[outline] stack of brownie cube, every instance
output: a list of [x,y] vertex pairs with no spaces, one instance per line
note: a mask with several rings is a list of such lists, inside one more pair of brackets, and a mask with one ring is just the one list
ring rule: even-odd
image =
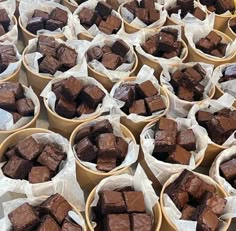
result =
[[222,37],[215,32],[213,31],[212,31],[205,37],[200,39],[196,44],[196,48],[207,54],[220,58],[224,57],[226,52],[227,44],[220,42],[222,41]]
[[119,39],[115,41],[111,47],[107,45],[105,45],[101,48],[102,47],[97,46],[90,48],[87,52],[87,58],[88,62],[95,60],[100,61],[104,66],[106,68],[110,70],[115,70],[121,65],[126,62],[128,62],[126,58],[128,51],[129,53],[130,48],[123,40]]
[[185,129],[178,132],[177,123],[173,120],[162,117],[156,124],[155,133],[155,138],[153,154],[152,155],[157,159],[169,163],[188,165],[190,161],[191,155],[190,151],[196,151],[196,138],[194,134],[192,129]]
[[36,35],[38,30],[40,30],[45,29],[50,31],[54,31],[60,28],[61,29],[65,26],[66,26],[68,18],[68,14],[67,11],[65,11],[57,7],[50,12],[50,14],[46,12],[39,10],[34,10],[34,12],[31,19],[28,22],[26,28],[29,32]]
[[171,6],[167,8],[167,11],[170,17],[173,14],[178,14],[179,11],[181,11],[181,18],[183,18],[189,13],[190,13],[202,21],[205,20],[207,14],[199,7],[195,7],[194,9],[194,0],[177,0],[175,5]]
[[39,72],[42,73],[46,73],[52,75],[53,75],[58,71],[64,72],[74,67],[77,63],[77,53],[75,49],[69,47],[64,43],[62,43],[58,44],[54,37],[45,36],[41,34],[38,38],[37,51],[43,55],[43,57],[38,60],[39,68]]
[[6,70],[9,65],[9,64],[17,62],[18,60],[16,56],[17,55],[15,49],[13,45],[0,45],[0,73],[4,72]]
[[77,156],[80,160],[97,164],[97,169],[101,171],[109,172],[110,171],[121,164],[125,158],[128,152],[128,143],[121,137],[113,135],[113,128],[109,121],[106,119],[101,121],[100,121],[93,125],[89,125],[79,130],[76,136],[74,141],[75,145],[75,151]]
[[56,96],[56,104],[55,109],[56,113],[63,117],[70,119],[81,116],[85,114],[90,114],[96,111],[98,105],[102,103],[105,96],[105,93],[97,86],[91,84],[85,85],[82,81],[72,76],[64,80],[52,84],[52,90]]
[[59,166],[66,157],[66,153],[62,152],[60,147],[59,147],[54,144],[47,144],[37,143],[34,138],[31,136],[18,143],[13,147],[9,148],[4,154],[7,161],[2,168],[4,175],[13,179],[23,179],[28,180],[31,184],[37,183],[41,183],[49,181],[57,174],[59,170]]
[[195,64],[194,66],[190,67],[183,68],[182,70],[176,70],[171,76],[170,84],[171,84],[175,93],[178,97],[179,99],[191,102],[193,101],[197,101],[202,100],[204,92],[205,86],[204,86],[200,83],[206,76],[206,72],[203,67],[199,64]]
[[231,186],[235,188],[236,190],[236,155],[234,155],[234,156],[220,164],[220,173],[223,178],[225,178],[226,181],[231,184]]
[[223,76],[219,79],[219,83],[226,82],[231,80],[235,80],[236,78],[236,64],[232,64],[228,66],[223,70]]
[[51,231],[82,231],[82,227],[74,222],[68,215],[68,212],[72,210],[71,206],[61,195],[57,193],[49,197],[49,198],[39,205],[33,206],[26,202],[18,207],[8,214],[9,219],[12,225],[12,230],[19,231]]
[[27,117],[34,116],[34,112],[35,106],[33,102],[30,98],[26,98],[24,94],[24,90],[21,84],[19,83],[14,83],[6,82],[8,83],[4,83],[0,84],[0,108],[12,114],[13,118],[13,122],[15,123],[23,117]]
[[219,217],[221,216],[224,210],[226,203],[226,199],[217,193],[215,187],[207,183],[193,173],[187,170],[184,170],[175,181],[168,185],[165,191],[169,196],[172,200],[176,206],[182,213],[181,220],[189,220],[197,222],[197,231],[214,231],[218,230],[218,226],[220,221]]
[[196,116],[197,122],[207,130],[209,136],[214,143],[221,145],[231,136],[236,129],[236,111],[232,111],[231,109],[226,108],[221,110],[214,113],[206,112],[208,111],[203,111],[201,110],[197,112]]
[[147,25],[153,24],[154,23],[160,19],[160,13],[159,11],[155,9],[155,1],[153,0],[141,0],[141,2],[140,2],[136,0],[133,0],[124,4],[124,7],[129,11],[136,17],[141,20],[141,21]]
[[151,216],[146,213],[144,197],[143,193],[138,191],[134,191],[130,186],[125,189],[111,191],[105,190],[99,192],[99,201],[97,206],[95,210],[95,216],[96,214],[95,222],[97,222],[97,227],[102,228],[100,229],[106,231],[113,230],[126,230],[135,231],[139,230],[152,231],[152,220]]
[[200,0],[200,3],[207,6],[208,10],[217,14],[222,14],[228,11],[234,13],[235,9],[235,5],[234,0]]
[[126,83],[122,84],[116,89],[113,97],[118,100],[125,102],[125,104],[121,109],[126,115],[131,114],[135,114],[143,116],[151,116],[153,113],[165,110],[166,106],[160,94],[156,88],[150,80],[147,80],[147,81],[137,84]]
[[9,30],[10,23],[10,19],[8,15],[6,10],[4,9],[0,9],[0,36],[1,36],[8,32]]
[[232,18],[231,20],[230,18],[229,25],[231,29],[232,29],[235,34],[236,32],[236,18]]
[[144,51],[151,55],[168,59],[175,57],[180,57],[182,52],[182,42],[178,40],[178,31],[179,30],[168,27],[163,29],[158,33],[150,37],[146,40],[146,42],[141,45]]
[[122,22],[122,20],[118,17],[112,14],[112,8],[108,3],[101,1],[99,1],[96,6],[94,10],[90,9],[86,7],[82,8],[82,9],[79,13],[79,17],[81,25],[82,25],[87,29],[88,29],[95,24],[101,32],[102,32],[109,35],[111,34],[115,34],[120,30]]

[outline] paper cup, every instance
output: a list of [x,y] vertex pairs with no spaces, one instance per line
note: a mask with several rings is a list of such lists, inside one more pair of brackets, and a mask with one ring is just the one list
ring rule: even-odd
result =
[[233,41],[236,37],[236,33],[232,30],[230,26],[230,22],[231,20],[236,18],[236,15],[235,15],[233,16],[229,19],[229,20],[227,24],[227,29],[226,27],[225,34],[228,35]]
[[[116,171],[108,172],[107,173],[103,172],[94,171],[82,165],[77,156],[75,154],[76,162],[76,170],[77,180],[82,188],[86,191],[89,192],[103,179],[110,176],[115,175],[119,175],[126,172],[130,166],[125,167]],[[136,143],[135,139],[133,135],[124,125],[120,124],[120,127],[122,132],[125,137],[130,138],[136,145]],[[88,122],[87,120],[86,122],[78,126],[73,132],[70,138],[70,144],[72,148],[74,145],[74,140],[78,132],[81,128],[83,126]]]
[[[29,41],[29,40],[39,37],[36,35],[31,33],[22,25],[20,15],[18,19],[19,27],[20,27],[22,31],[23,39],[25,46],[27,46]],[[60,39],[64,41],[66,40],[66,36],[65,38],[64,34],[59,34],[52,36],[56,39]]]
[[87,33],[82,32],[82,33],[77,34],[77,39],[80,40],[84,40],[91,41],[95,38],[94,37]]
[[[26,130],[28,128],[34,128],[36,127],[36,123],[40,112],[40,103],[37,97],[37,102],[39,109],[37,113],[36,113],[31,121],[25,125],[19,128],[11,130],[5,131],[0,131],[0,144],[9,136],[12,134],[16,133],[17,134],[21,132],[22,131]],[[23,85],[23,88],[26,89],[27,87]]]
[[15,69],[15,72],[9,76],[0,80],[0,84],[2,82],[18,82],[19,80],[19,73],[21,69],[22,64],[21,63],[16,71]]
[[[175,180],[180,174],[180,173],[176,174],[175,174],[170,177],[163,186],[160,196],[160,202],[161,208],[163,215],[163,222],[161,228],[161,230],[170,231],[175,231],[177,230],[175,226],[168,217],[164,208],[164,200],[163,195],[165,190],[167,186]],[[203,180],[209,181],[212,185],[214,185],[218,194],[224,197],[227,197],[227,195],[222,187],[218,184],[211,178],[208,176],[198,173],[194,172],[194,174],[201,178]],[[230,225],[231,221],[231,219],[224,220],[225,222],[224,226],[222,229],[218,229],[216,230],[223,231],[227,231]]]
[[[212,64],[216,67],[222,64],[230,62],[235,58],[236,54],[235,52],[235,54],[231,56],[226,58],[216,59],[215,60],[214,56],[210,57],[206,57],[208,56],[203,53],[199,51],[201,50],[194,48],[196,49],[192,48],[188,43],[188,50],[189,48],[188,55],[188,61],[195,62],[201,62],[205,63]],[[229,43],[231,43],[233,42],[231,38],[225,34],[220,31],[216,30],[212,30],[215,32],[219,35],[225,40]]]
[[[94,78],[103,85],[105,89],[106,89],[109,93],[113,86],[116,82],[112,82],[107,76],[99,72],[98,72],[92,68],[89,64],[87,64],[88,70],[88,75]],[[138,60],[137,56],[135,52],[133,52],[134,57],[135,61],[134,60],[134,65],[130,72],[130,76],[135,76],[133,75],[137,74]]]
[[76,10],[77,6],[77,5],[73,3],[69,0],[62,0],[62,5],[66,6],[72,13]]
[[[90,217],[91,219],[91,205],[94,199],[94,197],[96,190],[96,186],[89,195],[87,200],[86,205],[85,212],[86,222],[88,226],[88,230],[93,231],[94,231],[94,229]],[[153,208],[154,220],[153,226],[152,230],[159,231],[161,226],[162,220],[162,215],[160,205],[158,201],[157,202]]]

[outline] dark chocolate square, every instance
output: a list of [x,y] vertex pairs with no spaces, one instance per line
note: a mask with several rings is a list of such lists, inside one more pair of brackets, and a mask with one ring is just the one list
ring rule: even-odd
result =
[[39,65],[39,72],[43,73],[47,73],[53,75],[55,74],[58,69],[59,69],[60,65],[58,61],[58,60],[51,56],[47,56],[49,55],[45,56]]
[[67,23],[68,18],[67,11],[61,9],[57,7],[51,12],[50,16],[50,20],[51,19],[63,22],[64,25],[68,24]]
[[78,97],[83,87],[83,85],[81,81],[79,79],[72,76],[67,79],[67,80],[63,82],[63,86],[62,87],[63,91],[62,91],[65,97],[65,98],[69,99],[74,100]]
[[178,144],[184,148],[189,151],[193,151],[196,150],[196,139],[192,129],[187,129],[185,130],[184,130],[180,132],[179,133],[177,137],[177,144]]
[[110,25],[112,29],[112,33],[116,33],[120,28],[122,23],[122,20],[116,16],[111,15],[110,14],[106,20],[106,24]]
[[109,35],[113,33],[113,29],[115,28],[111,27],[113,26],[107,23],[107,22],[102,20],[99,24],[99,30],[104,33]]
[[104,54],[102,59],[102,63],[105,67],[106,68],[110,70],[114,70],[119,66],[121,65],[121,57],[113,53],[108,53]]
[[220,165],[220,169],[221,173],[226,180],[228,181],[232,180],[236,178],[236,159],[234,158],[221,164]]
[[33,184],[37,183],[41,183],[49,181],[51,178],[51,173],[49,168],[44,166],[36,166],[32,168],[31,169],[31,170],[28,177],[29,182]]
[[92,129],[92,132],[93,136],[96,136],[103,133],[111,133],[113,132],[113,128],[109,121],[110,120],[105,119],[105,120],[100,121],[95,124]]
[[193,12],[193,15],[197,18],[202,21],[205,20],[206,16],[206,14],[200,7],[196,7]]
[[125,57],[128,52],[129,52],[130,48],[123,40],[119,39],[112,45],[111,49],[114,53],[122,57]]
[[141,99],[142,100],[138,100],[134,101],[132,105],[129,109],[129,113],[131,114],[133,113],[139,115],[146,116],[147,114],[146,108],[145,105],[145,101]]
[[76,135],[75,140],[74,142],[77,143],[82,140],[82,139],[86,137],[90,137],[91,136],[92,128],[91,126],[86,126],[82,128],[81,128]]
[[135,12],[136,17],[146,24],[148,25],[149,23],[148,10],[144,8],[137,8],[136,7]]
[[178,145],[177,144],[175,148],[171,153],[170,151],[169,156],[167,160],[168,162],[178,164],[185,165],[189,165],[190,160],[191,156],[191,154],[185,149]]
[[38,38],[38,50],[41,54],[56,57],[56,41],[54,37],[47,36],[41,35]]
[[175,149],[176,141],[176,131],[163,130],[161,131],[157,131],[155,135],[155,145],[154,152],[169,152],[174,150]]
[[63,26],[63,22],[57,20],[49,19],[47,22],[46,20],[45,29],[50,31],[54,31],[60,28],[61,30]]
[[173,43],[174,45],[175,40],[173,35],[163,32],[160,32],[158,38],[158,47],[159,51],[168,52],[170,52],[174,50]]
[[114,134],[112,133],[103,133],[105,134],[100,134],[97,138],[97,142],[98,152],[99,156],[110,157],[115,157],[116,159],[118,152],[117,154],[116,143],[116,138]]
[[139,93],[141,97],[145,97],[144,98],[153,96],[158,94],[158,91],[154,85],[150,80],[148,80],[144,82],[139,84],[137,87]]
[[134,213],[130,215],[131,229],[133,231],[137,230],[148,231],[152,230],[152,220],[150,215],[146,214],[144,214]]
[[144,196],[142,192],[132,191],[128,192],[123,192],[124,200],[125,200],[126,208],[128,213],[144,213],[146,209],[145,206]]
[[85,24],[87,26],[91,27],[95,22],[97,18],[97,16],[96,12],[95,12],[92,10],[88,8],[84,7],[79,13],[79,18],[82,25]]
[[61,116],[66,118],[71,119],[75,117],[76,109],[76,103],[72,102],[66,100],[61,98],[58,102],[56,106],[55,111]]
[[99,1],[101,2],[98,2],[95,8],[95,12],[96,10],[102,17],[102,18],[106,19],[111,13],[112,11],[112,7],[108,4],[105,2]]
[[16,108],[18,113],[23,116],[33,116],[34,114],[35,105],[34,105],[33,101],[29,98],[22,98],[24,99],[20,99],[16,101]]
[[15,111],[16,109],[15,94],[13,92],[9,91],[0,91],[0,108],[4,110],[11,111]]
[[145,98],[145,101],[149,115],[152,115],[152,113],[160,111],[167,109],[166,108],[165,104],[161,96],[157,95],[151,97]]

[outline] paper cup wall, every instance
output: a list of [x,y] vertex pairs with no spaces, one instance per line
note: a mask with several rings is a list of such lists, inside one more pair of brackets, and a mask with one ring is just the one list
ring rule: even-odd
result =
[[225,35],[226,33],[233,41],[236,37],[236,36],[235,32],[231,29],[230,25],[230,21],[234,19],[236,19],[236,15],[234,16],[232,16],[227,23],[227,27],[225,31]]
[[[94,229],[92,225],[90,217],[91,217],[91,205],[94,199],[94,195],[95,195],[96,188],[94,188],[91,193],[90,193],[86,202],[85,217],[86,215],[86,222],[88,226],[88,230],[93,231],[94,231]],[[161,226],[162,220],[162,215],[160,205],[158,201],[157,201],[156,205],[153,208],[154,222],[152,231],[159,231]]]
[[69,0],[62,0],[62,4],[68,8],[72,13],[75,11],[77,7],[76,4],[73,3]]
[[0,80],[0,84],[2,82],[18,82],[19,80],[19,75],[22,65],[21,63],[18,68],[14,73],[9,76],[5,78]]
[[[231,56],[226,58],[216,59],[213,57],[215,56],[209,57],[199,50],[194,48],[188,44],[188,55],[187,60],[193,62],[201,62],[205,63],[212,64],[216,67],[222,64],[230,62],[235,58],[236,54],[235,52],[235,54]],[[220,31],[216,30],[212,30],[215,32],[223,38],[227,43],[231,43],[233,42],[231,38],[225,34]]]
[[[37,104],[39,108],[38,109],[37,113],[36,113],[31,121],[25,125],[19,128],[13,130],[1,131],[0,132],[0,143],[4,141],[7,137],[14,133],[19,134],[22,130],[22,132],[25,130],[29,131],[26,129],[30,128],[34,128],[36,127],[36,123],[39,116],[40,110],[40,103],[37,97],[36,96],[37,100]],[[23,85],[23,88],[26,89],[27,87]]]
[[[164,184],[160,195],[160,202],[161,208],[163,215],[163,220],[161,228],[161,230],[166,231],[175,231],[177,230],[175,226],[168,217],[164,208],[164,202],[163,195],[165,190],[167,186],[175,180],[180,174],[175,174]],[[215,186],[216,190],[219,194],[220,195],[224,197],[227,197],[227,195],[222,187],[218,184],[212,179],[208,176],[198,173],[194,172],[194,174],[195,174],[203,180],[210,182],[211,184]],[[227,231],[230,225],[231,221],[231,219],[224,220],[225,222],[224,226],[222,229],[218,229],[218,231]]]
[[[75,157],[76,159],[76,170],[77,180],[82,188],[86,191],[89,192],[103,179],[110,176],[115,175],[119,175],[123,173],[126,173],[129,167],[129,166],[123,168],[116,171],[108,172],[109,173],[94,171],[88,168],[81,164],[77,157]],[[136,143],[135,139],[132,133],[124,125],[120,124],[120,127],[121,131],[126,138],[130,138],[136,145]],[[73,132],[70,138],[70,144],[72,148],[74,145],[74,140],[78,132],[83,126],[89,122],[85,122],[77,127]]]

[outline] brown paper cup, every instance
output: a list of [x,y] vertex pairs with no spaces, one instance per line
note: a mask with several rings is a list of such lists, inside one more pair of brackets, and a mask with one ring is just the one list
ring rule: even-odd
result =
[[[6,131],[0,131],[0,144],[9,136],[12,134],[17,133],[17,134],[21,132],[22,131],[26,130],[28,128],[34,128],[36,127],[36,123],[40,112],[40,104],[39,99],[37,105],[38,103],[39,108],[38,112],[34,115],[33,119],[27,124],[22,127],[21,127],[17,129]],[[27,89],[27,87],[23,85],[24,90],[26,87]]]
[[[20,27],[22,31],[23,39],[25,46],[27,46],[29,41],[29,40],[39,37],[36,35],[31,33],[22,26],[24,25],[22,25],[20,16],[19,15],[18,24],[19,22],[19,27]],[[66,40],[66,36],[65,38],[64,34],[60,34],[58,35],[52,36],[57,39],[61,39],[65,41]]]
[[[151,170],[148,166],[144,158],[144,153],[142,149],[142,140],[140,140],[140,147],[141,152],[139,156],[139,159],[143,168],[146,173],[148,177],[153,183],[153,188],[161,191],[162,185],[155,176]],[[158,119],[156,119],[156,120],[149,123],[145,126],[143,130],[155,124],[160,120]],[[201,158],[200,158],[196,164],[196,169],[202,163],[204,156]]]
[[[94,199],[95,194],[96,190],[96,186],[89,195],[89,196],[86,203],[85,214],[86,218],[86,222],[88,226],[88,230],[93,231],[94,231],[94,229],[91,222],[91,205]],[[153,208],[154,220],[153,226],[152,230],[159,231],[161,226],[162,220],[162,215],[160,206],[158,200],[157,202]]]
[[[212,56],[213,57],[207,57],[204,53],[200,52],[200,50],[192,48],[188,43],[188,50],[189,48],[188,57],[188,61],[195,62],[201,62],[211,64],[213,64],[215,68],[216,67],[222,64],[232,62],[236,55],[236,53],[228,58],[216,59]],[[220,31],[216,30],[212,30],[215,32],[223,38],[229,43],[231,43],[233,42],[231,38],[225,34]]]
[[66,6],[72,13],[76,10],[77,6],[68,0],[62,0],[62,5]]
[[225,31],[226,36],[227,34],[233,41],[236,37],[236,36],[235,32],[231,29],[230,24],[230,22],[231,20],[236,18],[236,15],[235,15],[231,17],[227,23],[227,27]]
[[91,41],[95,38],[93,36],[87,33],[82,32],[82,33],[77,34],[78,41],[79,40],[84,40]]
[[[112,82],[107,76],[99,72],[98,72],[92,68],[89,64],[87,64],[88,70],[88,75],[94,78],[103,85],[105,89],[106,89],[109,93],[113,86],[116,82]],[[137,74],[138,60],[137,56],[135,52],[133,52],[135,58],[135,62],[133,67],[131,71],[130,72],[130,76],[135,76],[133,75]]]
[[[77,157],[78,156],[75,156],[76,160],[76,170],[77,180],[82,188],[86,191],[89,192],[103,179],[110,176],[115,175],[119,175],[126,172],[128,170],[129,166],[123,168],[116,171],[106,173],[104,172],[100,172],[94,171],[88,168],[81,164]],[[135,144],[136,142],[134,137],[132,134],[124,125],[120,124],[121,130],[124,136],[131,139]],[[84,125],[89,122],[87,120],[86,122],[78,126],[73,132],[70,138],[70,144],[72,148],[74,145],[74,140],[76,135],[81,128]]]
[[20,64],[18,68],[14,73],[7,77],[1,80],[0,79],[0,83],[3,82],[18,82],[19,80],[19,73],[21,69],[22,64]]
[[[161,230],[166,231],[175,231],[177,230],[175,226],[168,217],[164,208],[164,204],[163,195],[166,188],[171,182],[172,184],[172,178],[166,181],[166,182],[163,186],[160,196],[160,202],[161,208],[163,215],[163,220],[161,228]],[[200,177],[201,179],[210,181],[212,185],[214,185],[216,189],[216,192],[220,195],[224,197],[227,197],[227,195],[222,187],[218,184],[211,178],[208,176],[198,173],[194,172],[194,174]],[[226,224],[225,225],[224,229],[219,230],[221,231],[227,231],[230,225],[231,221],[231,219],[226,219],[228,220],[224,220]],[[174,175],[176,176],[180,174],[180,173],[176,174]]]

